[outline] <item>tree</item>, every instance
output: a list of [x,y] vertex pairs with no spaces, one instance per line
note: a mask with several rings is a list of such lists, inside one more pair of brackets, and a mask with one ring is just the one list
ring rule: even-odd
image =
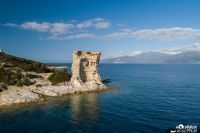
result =
[[59,83],[65,82],[70,80],[71,76],[67,73],[67,70],[63,70],[65,71],[55,72],[54,73],[50,75],[48,79],[52,82],[53,85],[55,85]]

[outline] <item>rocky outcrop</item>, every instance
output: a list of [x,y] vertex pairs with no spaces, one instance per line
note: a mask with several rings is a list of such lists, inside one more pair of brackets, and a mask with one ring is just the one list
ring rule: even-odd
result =
[[101,52],[89,52],[75,51],[77,52],[73,52],[73,56],[72,73],[72,77],[70,82],[54,86],[48,85],[43,85],[42,87],[38,87],[32,88],[32,91],[36,93],[42,94],[48,96],[58,96],[71,93],[86,91],[102,90],[106,88],[106,87],[102,82],[101,78],[98,72],[99,68],[99,64]]
[[[36,82],[36,85],[32,85],[27,87],[11,87],[7,90],[1,93],[0,94],[0,106],[5,105],[7,105],[15,103],[24,103],[36,101],[40,99],[44,96],[61,96],[61,95],[73,93],[87,91],[97,91],[102,90],[107,88],[102,82],[101,78],[98,72],[99,68],[100,54],[101,56],[100,52],[83,52],[79,51],[73,53],[72,75],[71,81],[69,82],[62,83],[55,86],[51,85],[51,84],[48,80],[48,78],[51,73],[39,74],[44,78],[35,80],[33,81]],[[37,86],[38,83],[41,86]]]
[[84,84],[82,84],[79,86],[75,85],[77,86],[72,85],[69,81],[69,83],[65,83],[65,85],[62,84],[54,86],[51,85],[39,87],[35,87],[31,89],[33,93],[41,94],[47,96],[60,96],[62,95],[75,93],[87,91],[100,91],[106,88],[104,85],[96,83],[96,82],[95,82],[92,81],[88,82]]
[[16,103],[27,103],[39,100],[41,97],[37,94],[33,92],[26,88],[10,87],[9,90],[7,90],[1,93],[0,96],[0,106],[13,104]]
[[74,93],[75,91],[75,90],[71,85],[67,84],[65,85],[58,85],[54,86],[50,85],[39,87],[35,87],[30,89],[33,91],[33,92],[47,96],[60,96],[65,94]]

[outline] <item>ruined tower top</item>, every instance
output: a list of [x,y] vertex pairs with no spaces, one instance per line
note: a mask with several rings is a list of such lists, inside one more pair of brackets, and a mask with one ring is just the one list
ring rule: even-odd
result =
[[89,52],[79,51],[75,51],[74,53],[73,51],[73,56],[72,73],[72,82],[76,82],[85,83],[90,81],[94,81],[98,83],[101,83],[101,79],[98,72],[99,68],[99,64],[101,53],[99,52]]
[[73,53],[73,60],[76,59],[81,59],[86,58],[84,59],[88,58],[86,59],[96,60],[100,60],[101,53],[99,52],[88,52],[80,51],[76,51],[74,52]]

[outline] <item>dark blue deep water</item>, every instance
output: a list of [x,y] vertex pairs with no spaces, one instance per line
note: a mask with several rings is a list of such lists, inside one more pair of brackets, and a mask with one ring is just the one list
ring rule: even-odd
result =
[[53,133],[72,132],[76,133],[79,132],[90,132],[101,133],[105,132],[126,133],[130,132],[135,133],[165,133],[167,129],[172,128],[179,124],[186,124],[195,125],[200,128],[200,65],[100,65],[100,72],[102,77],[111,79],[111,81],[108,85],[110,86],[120,88],[112,91],[97,93],[87,93],[75,95],[71,95],[58,98],[54,98],[43,104],[37,104],[26,106],[21,108],[1,109],[0,112],[0,132],[33,133],[44,133],[49,132]]

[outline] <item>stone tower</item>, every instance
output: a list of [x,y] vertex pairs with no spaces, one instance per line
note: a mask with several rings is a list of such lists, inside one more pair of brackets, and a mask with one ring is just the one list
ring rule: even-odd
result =
[[73,56],[72,73],[72,79],[77,80],[79,80],[84,83],[85,82],[91,81],[94,80],[97,82],[101,82],[101,79],[98,72],[99,68],[99,64],[101,53],[99,52],[89,52],[75,51],[74,53],[73,51]]
[[101,79],[101,78],[98,72],[99,70],[99,64],[101,53],[99,52],[90,52],[76,51],[74,52],[73,53],[73,59],[72,70],[72,74],[71,83],[74,85],[80,86],[84,84],[90,83],[94,83],[99,85],[103,85]]

